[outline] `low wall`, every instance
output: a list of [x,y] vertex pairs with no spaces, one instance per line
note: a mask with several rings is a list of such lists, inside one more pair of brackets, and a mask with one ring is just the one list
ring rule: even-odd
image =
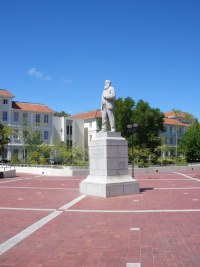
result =
[[16,171],[20,173],[30,173],[42,175],[57,176],[85,176],[89,173],[87,169],[78,168],[74,168],[66,166],[66,167],[57,168],[49,167],[51,168],[43,167],[16,167]]
[[[68,177],[77,176],[86,176],[89,174],[89,170],[86,166],[85,168],[69,166],[64,166],[59,168],[49,167],[50,168],[44,167],[16,167],[16,171],[19,172],[26,173],[30,173],[42,175],[59,176],[70,176]],[[177,172],[193,170],[200,170],[200,165],[190,165],[186,166],[164,166],[160,167],[160,166],[156,167],[156,166],[152,167],[140,168],[136,167],[134,168],[134,172],[135,174],[144,173],[165,172]],[[132,171],[132,167],[133,166],[129,165],[129,174],[131,175]]]
[[[170,166],[157,166],[142,168],[137,168],[139,167],[134,168],[134,173],[145,173],[162,172],[177,172],[193,170],[200,170],[200,165],[195,165],[179,166],[172,166],[168,165]],[[131,172],[132,168],[133,167],[129,166],[129,172]]]

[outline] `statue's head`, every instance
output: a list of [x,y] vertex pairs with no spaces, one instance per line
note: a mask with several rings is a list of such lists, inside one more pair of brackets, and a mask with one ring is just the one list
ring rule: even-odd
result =
[[105,80],[105,88],[107,88],[111,85],[111,81],[109,80]]

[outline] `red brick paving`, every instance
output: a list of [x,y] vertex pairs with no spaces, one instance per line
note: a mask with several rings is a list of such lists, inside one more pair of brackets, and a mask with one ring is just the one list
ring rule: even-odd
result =
[[[51,212],[43,211],[39,211],[35,212],[31,211],[23,211],[5,210],[1,210],[0,208],[0,243],[4,242],[8,239],[20,232],[27,227],[37,221],[49,214]],[[1,267],[1,263],[0,262],[0,265]],[[0,261],[1,262],[1,258]]]
[[[0,267],[126,267],[126,263],[140,263],[142,267],[200,267],[200,182],[172,173],[160,173],[142,174],[136,175],[142,189],[140,194],[136,195],[112,198],[86,197],[32,234],[0,256]],[[51,211],[35,210],[6,210],[1,207],[22,208],[58,209],[63,205],[79,196],[78,185],[81,178],[63,177],[53,177],[18,174],[19,181],[15,181],[10,178],[1,180],[0,185],[0,243],[5,241],[42,218],[51,213]],[[200,175],[191,171],[184,174],[194,177]],[[118,211],[113,214],[112,210]],[[121,211],[131,211],[125,213]]]

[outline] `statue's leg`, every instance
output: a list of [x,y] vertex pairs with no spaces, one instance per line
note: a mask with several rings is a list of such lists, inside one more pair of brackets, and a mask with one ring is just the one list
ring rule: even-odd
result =
[[113,109],[109,109],[107,110],[110,124],[111,130],[111,132],[115,132],[116,130],[115,120],[114,113]]
[[108,121],[107,115],[107,111],[106,107],[103,107],[102,114],[102,130],[100,131],[106,131],[107,129],[107,119]]

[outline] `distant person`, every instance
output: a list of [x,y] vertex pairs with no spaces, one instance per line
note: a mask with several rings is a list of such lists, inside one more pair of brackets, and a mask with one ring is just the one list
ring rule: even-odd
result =
[[101,106],[102,114],[102,129],[101,131],[103,132],[107,131],[107,125],[108,119],[110,124],[111,130],[111,132],[115,132],[116,130],[114,112],[115,98],[116,96],[114,87],[111,86],[111,81],[106,79],[104,89],[102,95],[102,102]]

